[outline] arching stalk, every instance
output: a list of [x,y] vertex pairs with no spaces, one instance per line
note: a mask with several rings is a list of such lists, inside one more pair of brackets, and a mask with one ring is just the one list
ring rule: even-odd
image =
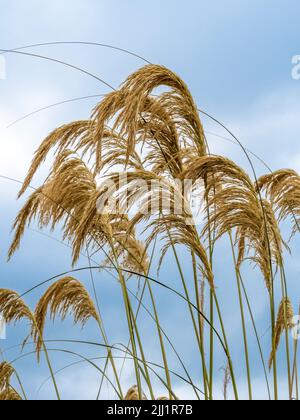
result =
[[200,306],[200,294],[198,284],[197,268],[195,255],[192,251],[192,260],[194,276],[195,288],[196,300],[197,298],[198,318],[199,329],[200,339],[201,349],[202,367],[203,379],[205,395],[205,399],[208,400],[209,398],[208,386],[209,384],[207,373],[205,357],[204,343],[204,339],[203,326],[202,328],[203,321],[200,314],[201,309]]
[[246,328],[242,294],[240,281],[239,270],[237,265],[237,261],[235,253],[234,244],[231,231],[230,233],[229,231],[229,235],[232,252],[235,269],[237,285],[238,290],[240,310],[241,314],[241,318],[243,334],[245,354],[246,365],[247,375],[248,388],[249,398],[251,401],[253,398],[251,380],[251,371],[249,357],[248,342]]
[[[299,400],[299,391],[298,372],[298,345],[299,341],[298,339],[294,339],[294,351],[293,364],[292,383],[292,389],[294,389],[294,384],[295,382],[296,394],[296,399]],[[299,309],[299,317],[300,315],[300,307]]]
[[261,344],[253,313],[251,307],[248,295],[240,272],[239,270],[239,277],[241,285],[243,289],[244,294],[252,323],[256,338],[262,363],[268,392],[269,399],[271,402],[271,394],[270,387],[268,379],[268,375]]
[[39,338],[41,341],[43,350],[44,350],[46,360],[51,376],[51,377],[55,391],[57,398],[60,402],[61,399],[57,384],[55,379],[54,370],[53,370],[49,355],[41,332],[39,328],[35,319],[34,315],[32,315],[32,321],[37,332],[38,332]]
[[131,343],[134,359],[135,374],[136,376],[139,395],[139,399],[142,400],[143,393],[141,380],[138,363],[137,358],[137,351],[135,339],[134,334],[134,328],[132,324],[132,317],[131,308],[127,291],[126,283],[122,272],[119,267],[118,258],[113,244],[110,240],[110,244],[114,257],[116,266],[120,281],[125,308],[126,315],[128,327],[129,330]]
[[[205,354],[203,345],[202,345],[196,321],[194,314],[193,308],[190,302],[191,302],[187,286],[182,269],[181,267],[179,258],[175,247],[173,243],[172,244],[172,248],[180,276],[183,286],[186,300],[188,303],[189,310],[191,317],[194,329],[195,334],[199,349],[200,353],[202,366],[204,370],[206,377],[207,377],[206,369],[205,364]],[[168,229],[168,234],[171,241],[171,236],[169,231]],[[207,378],[206,381],[207,383]]]
[[230,354],[228,342],[225,328],[223,320],[219,303],[215,290],[214,289],[213,294],[214,300],[215,302],[219,320],[221,325],[222,332],[225,346],[226,347],[227,355],[229,366],[234,391],[235,399],[239,400],[238,390],[233,367],[232,360]]

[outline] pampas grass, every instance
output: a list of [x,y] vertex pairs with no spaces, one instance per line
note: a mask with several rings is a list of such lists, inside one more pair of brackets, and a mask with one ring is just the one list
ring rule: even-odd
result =
[[52,285],[40,300],[37,305],[35,311],[35,318],[39,333],[38,335],[35,330],[31,333],[36,343],[37,355],[39,356],[42,346],[41,337],[43,334],[48,311],[50,312],[50,317],[54,320],[57,315],[59,315],[63,321],[70,312],[73,315],[75,324],[80,323],[83,327],[91,317],[100,322],[94,304],[83,285],[77,280],[71,277],[65,277]]
[[[137,386],[132,386],[128,391],[125,397],[125,400],[128,401],[135,401],[140,400],[139,391]],[[143,395],[142,398],[142,400],[146,400],[147,399],[145,395]]]
[[0,389],[2,390],[9,387],[10,383],[11,376],[12,376],[14,372],[14,368],[9,364],[6,362],[4,362],[0,364]]
[[[226,368],[224,372],[224,398],[229,400],[229,386],[232,382],[234,399],[239,400],[239,390],[235,372],[237,363],[232,358],[227,329],[217,294],[219,281],[214,270],[216,260],[214,249],[225,235],[229,237],[237,283],[246,366],[249,400],[253,398],[249,339],[251,332],[246,329],[246,314],[249,309],[264,368],[264,357],[252,309],[241,275],[242,267],[250,262],[252,266],[258,266],[270,303],[271,335],[271,349],[270,368],[273,367],[274,399],[278,399],[277,372],[276,358],[282,333],[286,331],[287,374],[291,399],[295,382],[298,390],[297,351],[295,347],[293,373],[290,362],[290,343],[288,332],[292,327],[292,304],[288,296],[288,284],[284,269],[284,251],[288,248],[280,229],[282,220],[291,219],[293,235],[299,230],[300,205],[300,177],[293,170],[282,170],[253,180],[242,168],[225,156],[211,156],[197,107],[187,86],[177,75],[163,66],[149,65],[133,73],[119,89],[105,96],[92,112],[90,119],[72,122],[56,129],[45,139],[37,150],[19,195],[25,194],[38,171],[51,152],[55,155],[46,181],[27,198],[14,223],[14,236],[9,252],[10,259],[20,246],[26,228],[35,221],[40,228],[62,229],[62,236],[72,249],[72,264],[76,264],[83,253],[87,254],[91,266],[91,255],[101,255],[102,264],[97,264],[99,269],[107,266],[117,277],[121,289],[128,332],[130,339],[124,354],[132,359],[136,384],[124,395],[122,391],[122,378],[106,335],[95,287],[93,300],[84,284],[72,277],[65,277],[51,285],[39,301],[33,314],[16,292],[0,290],[0,311],[8,323],[25,319],[29,320],[38,358],[41,351],[45,352],[57,396],[60,397],[45,344],[44,333],[47,317],[64,319],[69,315],[83,327],[93,318],[99,326],[107,357],[98,396],[111,365],[119,399],[131,400],[156,399],[153,376],[158,376],[163,384],[170,400],[175,399],[173,384],[174,371],[170,369],[171,360],[165,342],[172,343],[162,328],[158,305],[149,276],[156,251],[160,256],[157,267],[158,272],[165,262],[167,254],[173,254],[185,295],[176,294],[185,299],[191,322],[184,327],[195,335],[200,366],[194,384],[188,372],[189,383],[200,400],[200,392],[207,401],[215,398],[216,356],[215,335],[219,339],[226,358]],[[143,339],[144,325],[140,324],[139,313],[148,292],[153,313],[146,307],[155,324],[164,373],[164,379],[151,368]],[[9,380],[14,368],[4,364],[0,369],[3,399],[16,398],[18,392],[10,388]],[[134,310],[129,280],[133,277],[144,281],[138,311]],[[189,195],[197,191],[199,209],[205,221],[203,229],[196,225]],[[192,266],[193,278],[186,277],[178,248],[187,250]],[[276,272],[281,274],[283,301],[276,302]],[[130,210],[130,215],[112,211],[111,198],[123,209]],[[189,180],[191,190],[187,195],[178,185],[178,181]],[[126,186],[119,184],[120,173],[126,180]],[[209,319],[205,316],[207,302],[209,306]],[[153,256],[148,255],[153,245]],[[105,211],[99,212],[100,203]],[[112,192],[108,184],[116,187]]]
[[22,399],[20,395],[13,389],[10,387],[2,391],[0,391],[0,401],[21,401]]
[[0,364],[0,401],[18,401],[22,400],[22,398],[12,386],[11,383],[11,379],[14,374],[16,376],[23,393],[26,399],[26,397],[25,392],[23,388],[23,386],[17,373],[13,367],[7,362],[3,362],[1,363]]
[[[275,351],[277,351],[280,343],[281,336],[285,329],[290,330],[295,327],[293,319],[294,317],[294,312],[292,304],[289,298],[285,298],[280,304],[278,312],[275,333]],[[274,352],[272,349],[271,355],[269,361],[269,368],[271,369],[274,359]]]
[[4,289],[0,289],[0,312],[2,316],[7,324],[15,323],[24,319],[28,321],[33,325],[33,314],[24,302],[16,292],[10,290]]

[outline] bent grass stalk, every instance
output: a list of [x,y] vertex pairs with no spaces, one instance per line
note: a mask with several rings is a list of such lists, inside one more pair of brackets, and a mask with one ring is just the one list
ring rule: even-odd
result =
[[[293,364],[292,383],[292,390],[294,390],[294,384],[295,382],[296,394],[296,399],[299,400],[299,392],[298,373],[298,349],[299,339],[294,339],[294,349]],[[300,307],[298,313],[300,317]]]
[[[91,363],[94,360],[106,359],[106,357],[100,358],[89,359],[85,357],[81,354],[71,351],[63,349],[49,349],[48,352],[60,352],[74,355],[80,358],[84,362],[91,364],[94,368],[100,372],[105,375],[106,379],[109,381],[117,395],[120,397],[117,390],[112,382],[109,378],[104,371],[99,368],[98,365]],[[107,346],[96,343],[86,341],[70,340],[48,340],[47,343],[65,343],[82,344],[101,347],[105,347]],[[151,366],[164,370],[164,367],[156,363],[145,361],[148,367],[157,377],[160,381],[166,388],[168,391],[168,387],[166,383],[162,378]],[[111,350],[115,350],[121,352],[125,354],[130,353],[130,360],[133,360],[133,356],[126,346],[121,345],[124,349],[114,346],[109,347]],[[13,364],[29,356],[37,354],[35,351],[22,355],[10,363]],[[192,383],[188,381],[176,372],[170,371],[174,376],[183,381],[187,384],[192,385]],[[172,390],[171,393],[175,400],[179,400]],[[142,363],[142,359],[138,359],[138,363]],[[122,359],[124,358],[119,356],[115,359]],[[144,375],[144,373],[141,368],[142,375]],[[20,346],[15,347],[22,347],[22,345],[18,345]],[[203,392],[199,389],[198,387],[198,391]]]
[[209,384],[210,384],[207,373],[205,357],[204,344],[204,343],[203,321],[200,314],[201,310],[200,303],[200,295],[198,283],[197,268],[196,260],[194,252],[192,252],[192,262],[194,275],[195,291],[197,301],[198,317],[199,332],[200,336],[201,349],[202,367],[203,379],[205,394],[205,399],[208,400],[210,396],[211,400],[213,398],[209,395],[208,388]]
[[114,256],[115,262],[121,285],[122,293],[124,302],[127,321],[130,337],[134,360],[135,373],[137,381],[138,390],[140,399],[142,399],[143,393],[141,380],[137,358],[137,351],[135,339],[134,334],[134,328],[132,322],[132,310],[130,304],[129,296],[128,296],[126,283],[123,275],[119,265],[118,259],[113,242],[111,241],[110,245]]
[[243,280],[239,269],[238,276],[239,274],[239,279],[243,290],[250,316],[255,334],[258,346],[264,372],[267,388],[269,398],[270,402],[272,400],[271,395],[270,387],[268,379],[268,375],[265,361],[261,344],[253,313],[249,299]]
[[[271,314],[272,334],[273,352],[275,348],[275,326],[276,322],[275,315],[275,307],[274,284],[274,280],[272,264],[272,260],[271,249],[268,231],[266,213],[264,208],[263,201],[260,189],[258,189],[258,194],[263,214],[264,222],[265,235],[266,235],[268,251],[269,255],[271,276],[272,289],[270,295],[270,310]],[[199,111],[204,115],[205,115],[222,127],[237,143],[241,148],[247,159],[249,163],[254,176],[255,184],[258,185],[258,179],[254,165],[246,149],[239,139],[235,136],[231,130],[230,130],[222,123],[218,119],[203,111]],[[278,400],[278,392],[277,369],[277,359],[275,353],[274,358],[273,370],[274,384],[274,392],[275,400]]]
[[[225,328],[221,311],[219,303],[215,289],[212,287],[210,287],[211,291],[211,315],[213,315],[213,305],[216,305],[217,312],[220,323],[226,350],[226,355],[228,359],[228,364],[231,376],[234,391],[235,399],[237,400],[239,399],[237,385],[235,378],[235,376],[231,357],[228,342]],[[212,243],[210,239],[210,264],[212,264]],[[213,357],[213,351],[211,346],[211,368],[213,367],[212,363]],[[200,243],[199,235],[197,235],[197,241]],[[211,329],[213,329],[214,324],[211,323]],[[209,235],[211,235],[210,227],[209,229]],[[208,212],[208,216],[210,219],[210,215]]]
[[[161,326],[160,325],[160,330],[164,337],[165,337],[167,341],[170,345],[174,352],[184,371],[189,381],[189,382],[192,386],[196,396],[197,400],[200,400],[198,392],[199,390],[194,384],[187,369],[182,360],[178,352],[164,330],[163,330]],[[139,307],[142,307],[148,314],[152,320],[156,323],[155,317],[152,315],[150,311],[133,292],[128,289],[129,293],[136,299],[139,300]],[[202,395],[205,395],[204,391]],[[145,285],[146,287],[146,282]]]
[[239,397],[237,385],[234,372],[232,360],[230,354],[225,327],[224,324],[220,307],[218,299],[215,291],[213,291],[213,295],[216,306],[219,319],[221,326],[224,341],[226,349],[230,372],[233,385],[234,393],[236,401],[237,400],[239,400]]
[[[84,131],[81,121],[56,130],[56,134],[49,137],[39,150],[23,186],[21,193],[25,191],[33,176],[51,148],[56,145],[60,153],[55,162],[53,175],[54,183],[44,184],[53,192],[59,192],[62,181],[58,163],[66,163],[71,153],[86,156],[89,151],[96,162],[93,168],[94,177],[100,174],[102,167],[102,146],[109,147],[106,136],[113,142],[118,138],[124,147],[108,158],[108,164],[123,163],[126,172],[128,165],[140,170],[139,163],[133,162],[137,138],[144,137],[143,141],[153,147],[153,137],[158,145],[148,160],[161,176],[168,177],[183,173],[184,167],[198,155],[205,154],[202,127],[193,99],[185,83],[176,75],[164,67],[150,65],[135,73],[128,79],[120,90],[108,95],[93,113],[91,120],[85,121]],[[210,298],[210,376],[208,381],[205,363],[204,338],[200,327],[199,294],[196,263],[193,259],[195,290],[197,301],[197,308],[191,303],[188,288],[179,259],[166,222],[164,227],[168,232],[184,289],[185,299],[188,303],[199,348],[201,354],[205,392],[208,385],[211,398],[213,393],[214,373],[214,311],[216,307],[223,334],[228,362],[236,399],[238,394],[224,323],[215,289],[211,284]],[[92,200],[89,206],[81,206],[85,199],[78,205],[78,195],[82,190],[74,184],[65,181],[65,186],[58,199],[59,203],[70,184],[76,188],[70,194],[71,199],[65,205],[70,217],[77,214],[80,220],[84,212],[83,222],[78,229],[67,218],[65,236],[74,239],[74,264],[83,245],[96,228],[102,244],[105,233],[95,218],[93,226],[85,217],[86,209],[90,212],[96,193],[96,184],[86,172],[82,179],[91,181],[83,186],[92,189],[91,195]],[[152,399],[154,397],[147,365],[137,324],[137,317],[134,316],[122,268],[118,260],[119,256],[112,239],[110,244],[115,262],[113,264],[119,275],[129,331],[138,389],[139,399],[143,399],[143,392],[140,371],[144,377],[149,387]],[[259,200],[261,204],[264,224],[258,231],[264,230],[264,244],[269,256],[269,275],[265,279],[269,284],[270,311],[272,327],[272,339],[274,390],[275,401],[278,397],[277,362],[276,358],[275,279],[273,271],[272,235],[269,231],[267,215],[261,193],[258,188]],[[11,249],[10,255],[17,249],[27,221],[33,220],[36,216],[40,217],[40,225],[45,226],[53,219],[53,228],[63,217],[61,212],[41,200],[36,196],[27,209],[28,213],[24,211],[17,223],[17,235]],[[249,393],[252,396],[248,347],[241,289],[241,283],[244,288],[240,272],[236,271],[245,347]],[[213,279],[212,269],[213,255],[210,214],[208,210],[210,261],[206,262],[206,249],[201,253],[200,239],[198,235],[200,254],[196,252],[208,273],[207,279]],[[154,314],[158,329],[168,387],[171,396],[171,381],[156,307],[154,305]],[[290,397],[293,387],[293,378],[298,375],[296,370],[291,379],[290,353],[288,339],[286,334],[286,346]],[[247,156],[257,185],[257,178],[253,164],[245,148],[229,130],[215,119],[210,117],[222,126],[233,136]],[[164,84],[171,92],[153,99],[150,92]],[[110,121],[114,121],[119,112],[117,122],[107,135],[105,127]],[[282,283],[283,295],[287,295],[287,286],[282,264]],[[162,155],[171,173],[166,174],[166,169],[162,163]],[[144,369],[140,365],[138,358],[138,346],[140,351]],[[33,54],[26,55],[49,60],[49,58]],[[193,310],[198,310],[198,328]],[[156,302],[153,293],[149,290],[152,303]],[[76,69],[80,69],[57,60],[52,60]],[[104,82],[90,73],[84,72],[99,81]],[[186,242],[193,249],[194,241]],[[246,296],[252,320],[253,318],[249,302]],[[234,252],[233,238],[231,244]],[[149,282],[148,275],[144,278]],[[71,179],[78,178],[71,175]],[[185,243],[182,235],[180,239]]]
[[[210,289],[210,321],[211,325],[210,332],[210,380],[209,391],[210,399],[213,399],[213,393],[214,371],[214,334],[213,330],[214,320],[214,298],[213,291],[214,290]],[[210,220],[211,220],[210,214],[209,199],[207,189],[207,178],[206,175],[204,180],[205,188],[205,197],[207,210],[208,230],[209,248],[210,264],[212,269],[213,261],[213,244],[212,239],[211,224]]]
[[32,319],[32,320],[37,331],[39,336],[39,338],[41,341],[42,347],[44,351],[46,360],[51,376],[55,391],[57,398],[60,402],[61,399],[57,384],[52,366],[47,348],[44,341],[42,334],[37,324],[34,315]]
[[144,273],[145,283],[142,291],[141,296],[135,317],[135,325],[137,322],[138,316],[142,305],[142,301],[146,290],[146,286],[147,286],[150,296],[152,306],[154,314],[154,320],[157,328],[160,344],[162,355],[164,366],[165,368],[166,378],[169,390],[169,396],[171,401],[173,397],[171,393],[172,386],[169,368],[167,358],[164,341],[162,334],[162,329],[160,325],[157,309],[154,296],[151,285],[148,278],[153,260],[156,246],[156,240],[155,240],[149,264],[148,271]]
[[[98,313],[99,319],[97,319],[97,323],[98,323],[101,334],[105,344],[108,346],[109,345],[107,337],[103,323],[103,320],[101,314],[99,302],[95,285],[94,278],[92,270],[89,270],[93,289],[94,296]],[[123,400],[123,393],[118,374],[114,360],[111,350],[108,350],[107,361],[104,371],[106,372],[107,367],[108,365],[108,361],[110,361],[114,374],[119,392]],[[89,264],[91,267],[91,260],[88,248],[87,249],[87,255]],[[100,396],[102,385],[102,383],[101,383],[98,394]]]
[[232,234],[230,231],[229,235],[232,252],[235,270],[239,299],[240,310],[241,314],[241,318],[243,334],[244,344],[245,356],[247,375],[248,387],[249,399],[251,400],[253,399],[251,379],[251,371],[249,357],[248,343],[246,327],[245,321],[245,317],[243,303],[241,287],[240,280],[239,270],[237,265],[237,261],[235,253],[234,244],[232,236]]
[[139,373],[139,368],[137,360],[137,349],[135,339],[135,333],[136,335],[143,362],[145,371],[145,379],[147,384],[149,388],[149,391],[153,400],[155,399],[150,377],[145,359],[145,356],[143,348],[142,343],[138,329],[136,319],[131,304],[127,289],[126,281],[125,281],[118,259],[114,244],[110,240],[110,244],[114,257],[116,266],[120,280],[126,311],[127,320],[130,334],[133,355],[135,362],[135,369],[138,386],[139,396],[142,400],[143,395],[141,379]]
[[[205,361],[205,358],[204,347],[201,341],[200,332],[201,331],[198,331],[197,325],[190,299],[189,292],[187,286],[182,269],[178,255],[175,247],[173,243],[172,244],[172,248],[180,276],[184,290],[186,300],[188,303],[189,310],[191,317],[194,329],[194,330],[200,353],[203,372],[204,372],[203,375],[207,377]],[[167,228],[170,239],[171,241],[171,235],[168,229],[169,228]],[[206,381],[207,383],[207,378]]]

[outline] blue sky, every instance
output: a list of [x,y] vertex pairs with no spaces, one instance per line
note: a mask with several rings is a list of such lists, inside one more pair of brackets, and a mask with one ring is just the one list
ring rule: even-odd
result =
[[[299,21],[300,5],[297,0],[188,0],[143,1],[131,0],[72,0],[45,2],[30,0],[0,0],[1,10],[0,23],[1,49],[10,49],[29,44],[57,41],[84,41],[104,43],[131,50],[153,62],[166,65],[179,74],[188,84],[200,108],[217,117],[235,132],[247,147],[264,159],[272,168],[289,167],[300,170],[299,130],[300,82],[292,79],[292,57],[300,54],[299,37]],[[66,122],[87,117],[96,100],[92,99],[60,106],[36,115],[6,130],[9,123],[41,107],[76,97],[106,93],[109,89],[88,76],[54,63],[24,56],[9,54],[5,58],[6,80],[0,80],[0,139],[1,143],[0,174],[23,180],[34,151],[44,137],[54,128]],[[6,259],[11,224],[22,202],[15,202],[19,185],[0,179],[1,207],[0,269],[1,287],[8,287],[23,292],[35,284],[70,268],[70,254],[67,247],[35,232],[28,231],[21,250],[8,265]],[[142,66],[143,62],[126,54],[100,47],[67,45],[33,48],[28,51],[66,61],[93,73],[116,87],[134,70]],[[219,291],[237,367],[242,394],[246,396],[243,364],[239,362],[242,346],[237,311],[233,303],[236,299],[236,290],[229,260],[223,251],[226,244],[221,243],[216,255],[216,267]],[[165,327],[177,344],[191,370],[197,376],[198,361],[192,336],[184,328],[187,317],[185,309],[175,300],[171,302],[168,294],[156,289]],[[127,341],[118,285],[105,273],[95,273],[111,342]],[[94,398],[99,380],[93,369],[80,365],[61,374],[60,384],[66,398]],[[258,272],[245,269],[246,282],[257,316],[260,333],[264,335],[269,326],[266,314],[267,295]],[[31,356],[17,363],[33,397],[53,397],[51,386],[45,386],[37,396],[36,391],[48,374],[43,363],[38,369]],[[248,169],[248,165],[239,148],[227,141],[212,135],[228,136],[217,126],[204,117],[203,121],[213,153],[225,154]],[[47,334],[50,339],[71,338],[97,339],[97,329],[91,324],[85,331],[79,331],[68,321],[50,326]],[[299,263],[297,257],[299,241],[293,241],[293,256],[288,258],[288,275],[295,308],[299,303]],[[256,399],[266,397],[256,346],[251,347]],[[181,289],[174,262],[170,256],[160,278]],[[1,343],[4,348],[23,341],[24,324],[16,329],[9,328],[7,341]],[[216,362],[217,393],[221,393],[222,379],[218,371],[226,361],[220,350]],[[70,357],[62,354],[53,354],[57,369],[73,362]],[[148,340],[147,345],[152,359],[157,360],[156,342]],[[152,326],[145,316],[145,329],[145,341],[151,334]],[[90,348],[76,350],[98,358],[98,351]],[[177,383],[178,394],[189,396],[189,392],[183,384]],[[133,385],[129,367],[123,375],[127,384]],[[266,336],[263,340],[266,356],[269,351],[269,343]],[[261,163],[255,162],[258,173],[266,172]],[[28,295],[28,303],[33,304],[39,295]],[[283,359],[280,368],[283,384],[285,372]],[[45,173],[41,171],[33,185],[37,185]],[[81,274],[81,279],[89,286],[90,278]],[[17,352],[12,349],[8,356],[13,359]],[[59,239],[59,231],[52,235]],[[87,265],[83,258],[79,265]],[[188,276],[188,259],[185,269]]]

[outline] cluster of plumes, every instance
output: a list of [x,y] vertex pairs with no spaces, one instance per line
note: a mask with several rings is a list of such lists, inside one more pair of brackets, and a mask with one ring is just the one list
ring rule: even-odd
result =
[[37,328],[32,331],[32,335],[36,344],[37,357],[39,358],[43,343],[43,335],[48,313],[50,314],[50,318],[54,320],[58,315],[63,321],[69,313],[74,319],[75,324],[80,323],[83,327],[89,319],[93,318],[99,322],[102,322],[100,320],[93,302],[83,284],[73,277],[65,277],[53,284],[46,292],[40,300],[37,305],[34,313],[36,322]]
[[[185,83],[175,74],[163,66],[149,65],[131,75],[119,90],[107,96],[96,108],[93,115],[93,120],[96,124],[95,137],[90,141],[96,143],[98,152],[96,156],[96,172],[101,168],[102,140],[107,122],[114,121],[113,131],[117,131],[121,137],[126,138],[127,144],[126,160],[129,161],[130,157],[136,150],[137,143],[142,142],[160,152],[155,155],[149,155],[149,163],[158,154],[161,166],[156,157],[154,163],[155,168],[164,168],[164,173],[169,168],[174,176],[182,170],[182,142],[185,147],[195,147],[200,155],[204,155],[206,151],[203,129],[195,103]],[[156,97],[152,95],[155,89],[166,86],[170,90]]]
[[[299,176],[291,171],[283,171],[261,178],[256,187],[244,171],[232,162],[222,157],[208,156],[205,136],[196,105],[185,83],[176,75],[163,66],[151,65],[139,70],[129,77],[119,90],[107,95],[96,107],[90,120],[77,121],[59,128],[49,135],[37,150],[20,195],[28,188],[36,172],[53,149],[55,158],[51,172],[43,185],[31,195],[15,222],[15,238],[9,253],[10,257],[19,246],[27,224],[36,219],[41,227],[63,225],[65,239],[70,240],[73,250],[73,263],[89,247],[96,251],[107,248],[108,261],[114,262],[114,256],[122,258],[123,268],[143,274],[148,272],[148,260],[146,252],[151,242],[160,234],[165,243],[162,253],[161,263],[169,248],[178,244],[187,246],[199,259],[204,276],[213,289],[214,279],[204,242],[205,236],[199,235],[194,224],[190,204],[176,181],[192,180],[196,189],[201,183],[203,201],[209,200],[207,226],[203,233],[214,231],[217,239],[231,231],[235,231],[239,251],[238,260],[239,267],[248,256],[257,264],[263,273],[268,290],[272,289],[272,265],[281,266],[284,245],[275,215],[279,210],[281,219],[292,214],[297,225],[300,212]],[[152,230],[145,245],[136,238],[135,227],[140,222],[147,222],[147,228]],[[125,188],[119,185],[120,173],[126,178]],[[111,200],[118,204],[119,214],[111,209]],[[123,213],[130,210],[134,215],[131,221]],[[155,211],[149,212],[149,207],[155,203]],[[266,191],[266,200],[258,192]],[[111,192],[106,182],[114,188]]]
[[[212,288],[214,287],[214,280],[213,275],[206,250],[199,238],[188,200],[183,189],[183,185],[175,180],[170,180],[151,171],[144,171],[131,172],[126,174],[126,187],[117,191],[116,199],[122,208],[125,201],[128,211],[138,208],[128,227],[128,232],[132,233],[135,226],[140,223],[147,226],[144,232],[150,232],[146,241],[146,249],[159,236],[164,243],[161,253],[161,257],[159,263],[160,267],[169,248],[176,245],[183,245],[195,253],[202,263],[202,271]],[[113,186],[118,183],[119,174],[112,174],[109,179]]]
[[127,239],[124,229],[129,220],[124,216],[112,215],[98,212],[98,202],[102,195],[103,191],[97,187],[96,179],[83,160],[75,156],[67,149],[58,156],[51,172],[43,186],[33,192],[20,212],[14,224],[15,236],[9,252],[10,258],[18,248],[27,225],[36,220],[40,228],[50,226],[53,230],[57,225],[63,226],[64,234],[63,238],[71,242],[73,249],[73,262],[75,263],[88,245],[101,250],[107,244],[113,244],[119,254],[126,255],[124,259],[125,268],[144,273],[147,269],[147,259],[145,255],[146,251],[143,247],[142,243],[138,241],[132,231]]
[[272,262],[278,267],[282,265],[282,254],[284,244],[274,212],[270,204],[265,200],[261,200],[253,183],[247,174],[233,162],[223,157],[217,156],[206,156],[194,160],[185,174],[188,179],[192,179],[196,186],[198,181],[205,182],[206,194],[208,198],[208,204],[209,216],[203,233],[208,234],[213,227],[216,241],[224,235],[236,231],[236,243],[238,247],[238,266],[239,268],[247,256],[262,270],[268,291],[271,291],[272,281]]
[[[262,271],[268,291],[272,294],[273,268],[282,267],[284,243],[279,228],[279,222],[291,215],[294,223],[293,232],[300,227],[300,177],[293,171],[280,171],[261,178],[255,186],[249,176],[233,162],[223,157],[208,155],[205,136],[196,105],[185,83],[176,75],[163,66],[149,65],[136,72],[116,91],[106,96],[93,111],[91,119],[73,122],[57,129],[48,136],[37,150],[21,191],[20,196],[29,188],[34,176],[50,153],[54,151],[54,164],[45,182],[31,194],[14,223],[15,236],[9,252],[10,258],[18,248],[27,225],[35,220],[40,227],[63,228],[63,238],[72,245],[74,265],[82,253],[104,251],[106,256],[105,263],[115,266],[115,259],[120,260],[123,269],[147,276],[149,269],[148,247],[159,237],[163,242],[159,267],[169,249],[178,245],[186,247],[198,260],[203,276],[212,290],[216,287],[206,243],[211,246],[225,234],[235,233],[238,252],[238,270],[246,259],[252,260]],[[72,310],[76,322],[84,324],[90,317],[98,319],[94,306],[83,286],[74,278],[65,278],[51,286],[39,303],[35,312],[39,331],[33,331],[39,354],[42,344],[42,335],[48,310],[53,318],[59,314],[63,318]],[[8,291],[0,293],[0,310],[9,321],[33,317],[20,300]],[[193,192],[201,190],[201,204],[206,204],[207,223],[201,233],[195,225],[189,196],[178,181],[191,180]],[[282,304],[277,323],[276,349],[282,333]],[[144,243],[137,239],[137,228],[141,223],[148,236]],[[138,399],[137,387],[133,387],[125,399]],[[125,186],[120,184],[120,173],[126,181]],[[112,211],[112,202],[122,211]],[[134,212],[130,218],[122,210]],[[203,300],[200,296],[199,307],[203,309]],[[11,308],[13,302],[16,308],[15,313]]]
[[[54,320],[58,315],[63,321],[68,315],[72,315],[75,324],[85,325],[89,319],[93,318],[99,323],[101,322],[94,304],[86,289],[82,283],[73,277],[65,277],[52,284],[39,301],[33,314],[16,292],[4,289],[0,289],[0,312],[6,323],[15,323],[23,319],[29,321],[30,327],[31,335],[36,345],[36,353],[39,361],[41,351],[44,346],[43,337],[44,329],[48,314]],[[0,385],[4,384],[1,381],[8,377],[9,370],[7,365],[3,365],[0,376]]]
[[[84,286],[77,280],[71,277],[65,277],[53,284],[42,297],[38,303],[33,314],[17,293],[13,291],[4,289],[0,289],[0,312],[6,323],[15,323],[24,319],[30,322],[31,332],[24,343],[25,344],[31,334],[31,336],[35,342],[37,359],[40,360],[40,353],[42,349],[46,351],[43,335],[48,312],[53,320],[59,315],[63,321],[68,314],[72,315],[76,324],[79,323],[84,326],[90,318],[94,318],[99,324],[101,322],[93,302]],[[21,400],[20,396],[10,383],[11,376],[15,373],[14,367],[5,362],[0,364],[0,401],[13,400]]]
[[275,355],[274,353],[278,350],[280,342],[281,337],[284,331],[293,329],[295,327],[294,320],[294,313],[293,306],[289,298],[284,298],[280,304],[277,319],[275,330],[274,344],[274,348],[271,353],[269,361],[269,368],[271,369],[274,359]]
[[[136,239],[134,227],[140,220],[140,210],[132,222],[123,215],[110,213],[109,204],[104,211],[99,212],[99,203],[107,191],[103,177],[113,167],[120,166],[121,172],[128,175],[130,188],[138,178],[150,183],[160,177],[170,184],[163,189],[173,192],[174,188],[173,179],[181,179],[188,163],[194,156],[203,156],[207,153],[204,133],[197,109],[189,90],[182,80],[169,70],[161,66],[151,65],[141,69],[132,75],[119,90],[108,95],[94,110],[91,120],[78,121],[58,128],[48,136],[37,150],[28,174],[20,192],[20,196],[28,189],[35,174],[48,155],[53,149],[55,158],[51,172],[43,185],[32,193],[15,221],[15,237],[9,252],[10,258],[18,248],[27,225],[36,220],[41,228],[49,225],[54,229],[58,224],[64,228],[64,238],[71,242],[73,250],[73,260],[75,264],[81,253],[85,252],[87,245],[101,251],[107,244],[109,249],[114,248],[114,255],[123,256],[123,267],[133,271],[145,274],[148,270],[147,247]],[[213,287],[213,277],[205,249],[198,238],[196,229],[192,226],[187,226],[186,219],[191,220],[191,213],[186,206],[183,213],[178,216],[159,208],[152,226],[151,239],[166,230],[162,227],[168,225],[167,245],[162,254],[172,245],[183,244],[193,250],[202,262],[205,276]],[[167,91],[155,96],[154,91],[161,86],[167,87]],[[145,193],[140,199],[145,203],[154,199]],[[133,198],[141,195],[138,185]],[[185,201],[182,196],[178,202]]]
[[21,298],[18,293],[7,289],[0,289],[0,313],[2,317],[7,324],[15,324],[22,320],[29,321],[32,331],[36,330],[35,329],[34,317],[31,311],[25,303]]
[[[106,96],[95,109],[91,120],[77,121],[63,126],[57,129],[48,136],[37,150],[28,174],[20,192],[21,196],[29,186],[35,174],[53,148],[58,161],[67,149],[82,157],[86,157],[92,163],[92,173],[98,174],[112,165],[119,164],[136,169],[141,169],[144,161],[140,156],[138,146],[146,146],[149,152],[145,162],[152,164],[151,168],[157,172],[161,167],[161,172],[170,172],[174,177],[179,175],[182,170],[187,155],[196,154],[201,156],[207,154],[205,136],[196,105],[187,87],[179,77],[163,66],[150,65],[143,68],[133,74],[120,89]],[[169,91],[153,97],[153,91],[161,86],[168,87]],[[109,128],[108,124],[113,124],[113,129]],[[164,161],[158,164],[163,157]]]
[[300,231],[300,177],[295,171],[286,169],[287,170],[280,170],[268,175],[261,177],[258,182],[258,188],[265,193],[267,197],[272,204],[277,215],[279,221],[290,219],[292,223],[293,227],[292,233],[294,234]]
[[11,386],[11,378],[15,372],[14,368],[8,363],[7,362],[3,362],[1,363],[0,364],[0,401],[18,401],[22,400],[22,399],[15,389]]

